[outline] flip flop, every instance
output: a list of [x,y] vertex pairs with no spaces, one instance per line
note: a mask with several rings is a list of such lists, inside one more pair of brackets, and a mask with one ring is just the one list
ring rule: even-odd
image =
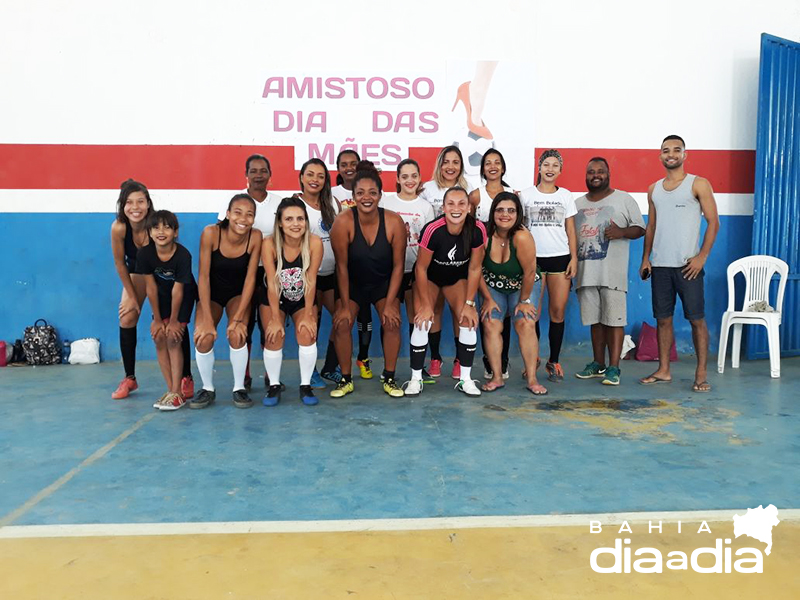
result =
[[[708,393],[711,391],[711,387],[707,380],[699,383],[695,382],[692,386],[692,391],[696,393]],[[703,389],[703,386],[707,386],[707,389]]]
[[505,387],[505,384],[499,385],[488,383],[487,383],[483,385],[482,384],[481,389],[486,392],[493,392],[501,389]]
[[539,396],[546,395],[549,391],[540,384],[537,384],[539,389],[537,390],[533,388],[536,386],[528,386],[525,388],[533,394]]
[[[665,379],[657,377],[652,375],[639,379],[639,384],[647,386],[649,385],[664,384],[668,384],[673,381],[670,379]],[[653,381],[644,381],[648,379]]]

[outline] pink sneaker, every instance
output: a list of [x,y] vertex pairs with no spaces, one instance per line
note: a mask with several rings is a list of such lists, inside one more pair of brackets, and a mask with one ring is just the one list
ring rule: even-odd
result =
[[138,384],[135,379],[132,379],[126,376],[120,383],[115,391],[111,394],[112,399],[123,399],[128,397],[129,393],[138,389]]
[[172,411],[177,410],[181,408],[186,404],[186,400],[179,394],[175,393],[171,393],[158,406],[159,410],[166,411]]
[[441,376],[441,372],[442,362],[441,360],[432,359],[429,366],[428,373],[431,377],[437,378]]
[[453,364],[453,367],[451,376],[453,379],[460,380],[461,378],[460,364],[458,360],[456,359]]

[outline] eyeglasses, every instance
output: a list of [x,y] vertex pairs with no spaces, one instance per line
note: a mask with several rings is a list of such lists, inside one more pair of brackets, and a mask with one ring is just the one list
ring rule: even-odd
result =
[[497,213],[513,215],[517,214],[517,209],[514,207],[504,208],[506,207],[499,207],[495,209],[496,214]]

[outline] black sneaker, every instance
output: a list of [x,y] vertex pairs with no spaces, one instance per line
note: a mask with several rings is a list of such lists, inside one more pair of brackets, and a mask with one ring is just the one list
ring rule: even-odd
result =
[[215,391],[206,390],[202,388],[198,395],[189,402],[189,409],[202,409],[206,408],[215,402]]
[[241,409],[250,408],[253,406],[253,402],[244,389],[240,390],[235,390],[232,397],[234,405],[238,408],[243,408]]
[[299,389],[300,389],[300,398],[303,403],[308,406],[312,406],[318,404],[319,400],[315,395],[310,385],[301,385]]
[[268,394],[264,397],[262,402],[264,406],[270,407],[275,406],[279,403],[282,389],[282,385],[271,385],[268,390]]

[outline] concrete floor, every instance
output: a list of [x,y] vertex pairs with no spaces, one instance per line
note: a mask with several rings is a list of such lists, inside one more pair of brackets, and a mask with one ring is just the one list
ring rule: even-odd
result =
[[[624,361],[622,386],[614,388],[571,377],[586,361],[568,357],[564,364],[568,378],[542,399],[524,391],[517,363],[504,390],[472,399],[453,391],[451,379],[442,379],[415,399],[391,399],[380,391],[378,380],[356,382],[356,392],[339,401],[320,394],[320,405],[306,408],[296,399],[297,363],[287,362],[283,371],[289,388],[278,408],[262,408],[263,382],[252,391],[257,406],[247,411],[234,408],[227,395],[232,382],[228,363],[217,364],[217,404],[208,410],[161,413],[151,407],[163,388],[156,363],[137,365],[140,389],[123,402],[109,399],[121,375],[120,364],[4,368],[0,377],[0,598],[213,598],[335,598],[508,598],[596,596],[664,598],[691,593],[701,597],[799,597],[800,585],[791,558],[800,555],[800,530],[790,509],[800,508],[800,401],[795,390],[800,377],[800,359],[783,360],[781,380],[770,379],[767,361],[743,362],[741,369],[710,375],[711,394],[692,394],[693,357],[680,357],[671,385],[639,386],[635,379],[652,371],[654,365]],[[668,511],[695,511],[695,522],[708,510],[743,510],[769,504],[779,507],[782,524],[775,529],[775,548],[761,575],[597,575],[588,568],[588,554],[597,542],[585,523],[560,519],[554,515],[642,512],[667,515]],[[216,528],[211,535],[198,535],[206,522],[291,522],[288,533],[269,525],[248,536]],[[445,520],[421,532],[397,519],[472,517],[495,517],[494,526],[463,527]],[[36,527],[99,523],[91,537],[68,538],[68,529]],[[390,519],[392,532],[362,532],[361,519]],[[509,517],[548,514],[551,521],[511,527]],[[125,583],[147,573],[163,584],[163,589]],[[347,524],[329,531],[304,525],[317,520]],[[196,523],[172,535],[160,535],[175,523]],[[104,524],[155,524],[136,529],[118,530]],[[690,548],[693,538],[685,536],[668,542]],[[217,558],[202,579],[209,555]],[[254,375],[264,374],[254,360]]]

